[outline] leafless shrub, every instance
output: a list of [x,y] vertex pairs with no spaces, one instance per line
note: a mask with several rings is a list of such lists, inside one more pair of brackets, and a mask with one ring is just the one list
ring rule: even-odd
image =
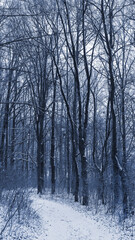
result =
[[10,191],[6,191],[2,193],[2,195],[1,202],[4,207],[6,210],[3,217],[4,219],[4,225],[0,231],[0,236],[1,238],[3,234],[6,229],[9,228],[11,233],[13,228],[14,228],[16,224],[23,225],[29,225],[31,219],[36,218],[38,218],[37,217],[34,211],[32,210],[31,205],[31,201],[29,197],[30,193],[30,191],[21,189],[17,189],[17,190]]

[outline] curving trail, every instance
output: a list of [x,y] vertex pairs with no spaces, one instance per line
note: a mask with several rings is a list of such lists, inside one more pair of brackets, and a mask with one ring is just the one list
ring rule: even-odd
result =
[[109,226],[104,225],[102,221],[97,219],[95,220],[86,212],[80,212],[76,210],[75,210],[70,206],[66,204],[54,201],[55,200],[49,200],[36,196],[34,196],[32,206],[34,209],[38,214],[40,218],[40,221],[42,226],[40,226],[42,230],[39,230],[37,239],[40,240],[113,240],[117,240],[121,239],[114,231],[113,235],[110,231],[110,230]]

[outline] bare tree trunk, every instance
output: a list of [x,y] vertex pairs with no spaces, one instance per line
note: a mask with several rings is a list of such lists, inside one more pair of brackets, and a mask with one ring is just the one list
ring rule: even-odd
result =
[[[9,110],[9,103],[11,91],[11,83],[13,72],[14,71],[10,70],[9,75],[8,89],[6,98],[6,102],[4,111],[4,115],[3,124],[2,133],[0,147],[0,161],[2,166],[4,166],[4,148],[5,150],[4,145],[5,139],[7,128],[8,130],[8,126]],[[5,159],[6,161],[7,163],[7,159]]]
[[51,131],[51,153],[50,157],[51,171],[51,193],[54,194],[55,192],[55,162],[54,158],[55,146],[55,135],[54,131],[55,127],[55,108],[56,92],[56,83],[54,79],[53,99],[52,115]]
[[41,194],[43,193],[44,187],[44,131],[43,127],[44,123],[44,115],[41,111],[41,115],[37,116],[39,117],[37,123],[37,182],[38,180],[37,185],[37,192]]
[[67,193],[70,194],[70,189],[71,175],[71,171],[70,156],[70,145],[69,141],[70,143],[69,130],[69,120],[67,115],[67,123],[66,136],[67,134],[66,143],[66,148],[67,162]]
[[14,157],[15,143],[15,132],[16,120],[15,105],[14,105],[13,109],[13,113],[12,128],[11,143],[11,160],[10,161],[12,167],[14,163]]
[[[16,130],[15,132],[16,122],[16,106],[14,103],[13,107],[13,113],[12,124],[11,139],[11,155],[10,159],[11,157],[10,161],[11,167],[13,166],[14,162],[14,156],[15,152],[14,154],[15,148],[15,134]],[[15,96],[14,97],[14,102],[15,104],[17,97],[17,77],[16,75],[14,86],[14,92]]]

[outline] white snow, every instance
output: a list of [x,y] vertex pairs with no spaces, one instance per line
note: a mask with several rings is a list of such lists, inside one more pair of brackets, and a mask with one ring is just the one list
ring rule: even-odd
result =
[[78,207],[74,209],[70,204],[69,205],[62,202],[58,202],[52,199],[45,199],[45,197],[41,197],[33,195],[32,199],[33,201],[32,206],[40,217],[42,226],[41,227],[42,233],[39,232],[38,240],[126,240],[130,240],[135,239],[131,236],[126,235],[122,231],[119,226],[115,225],[114,222],[109,221],[107,222],[105,218],[99,219],[98,216],[92,216],[92,213],[86,210],[85,206],[83,211],[79,211],[79,204]]
[[[13,218],[0,238],[0,239],[5,240],[69,240],[134,240],[135,234],[133,231],[134,219],[132,217],[132,220],[120,225],[116,219],[112,215],[107,214],[103,211],[99,211],[99,213],[95,213],[94,208],[80,205],[80,203],[74,203],[72,199],[66,198],[65,199],[65,195],[58,195],[53,198],[49,195],[45,195],[41,196],[37,195],[35,190],[30,193],[31,207],[31,216],[26,215],[24,220],[23,218],[19,223],[17,220],[17,216]],[[4,207],[0,206],[0,229],[2,229],[4,225],[4,218],[2,217],[5,211]]]

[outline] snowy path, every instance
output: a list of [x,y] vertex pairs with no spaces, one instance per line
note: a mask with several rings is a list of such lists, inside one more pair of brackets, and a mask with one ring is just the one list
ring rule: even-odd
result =
[[86,212],[80,212],[75,210],[70,206],[66,204],[57,202],[52,200],[48,200],[44,198],[36,197],[34,196],[32,205],[40,217],[40,218],[42,225],[42,233],[40,234],[39,235],[36,239],[41,240],[115,240],[113,239],[117,240],[124,239],[119,237],[121,236],[115,231],[112,235],[112,230],[110,233],[109,227],[102,223],[102,221],[97,219],[97,221],[93,218]]

